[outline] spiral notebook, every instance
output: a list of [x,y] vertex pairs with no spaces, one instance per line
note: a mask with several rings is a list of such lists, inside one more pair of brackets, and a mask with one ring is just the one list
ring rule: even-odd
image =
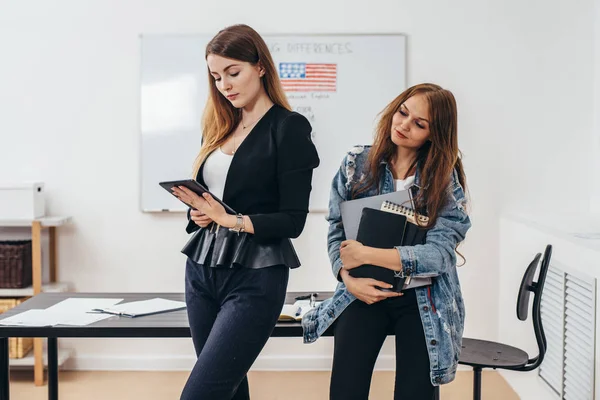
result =
[[426,216],[418,214],[412,209],[386,200],[381,206],[380,210],[386,212],[405,216],[407,224],[406,225],[401,245],[406,246],[424,244],[427,231],[428,230],[423,227],[429,223],[429,218]]
[[356,240],[360,221],[363,209],[367,208],[380,210],[385,201],[387,201],[393,204],[410,206],[408,209],[412,208],[411,204],[411,195],[409,190],[403,190],[380,195],[372,196],[363,198],[345,201],[340,204],[341,216],[346,239],[351,240]]

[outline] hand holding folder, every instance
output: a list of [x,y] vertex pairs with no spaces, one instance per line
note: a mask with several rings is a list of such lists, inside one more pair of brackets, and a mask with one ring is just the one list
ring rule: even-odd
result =
[[[357,241],[366,246],[382,249],[391,249],[402,244],[404,234],[406,226],[406,216],[368,208],[364,208],[362,212],[357,237]],[[393,271],[389,269],[373,265],[366,264],[349,270],[350,275],[355,277],[376,279],[394,286],[390,289],[384,288],[377,288],[384,291],[400,291],[404,282],[404,278],[396,278]]]
[[[418,224],[427,224],[428,218],[424,216],[416,215],[412,209],[398,205],[386,200],[381,206],[380,210],[368,208],[363,208],[358,228],[357,241],[366,246],[383,249],[392,249],[398,246],[424,244],[426,236],[426,230]],[[379,288],[380,290],[400,292],[403,288],[406,278],[400,277],[398,273],[387,268],[373,265],[363,265],[348,271],[352,277],[371,278],[388,283],[393,286],[391,289]]]

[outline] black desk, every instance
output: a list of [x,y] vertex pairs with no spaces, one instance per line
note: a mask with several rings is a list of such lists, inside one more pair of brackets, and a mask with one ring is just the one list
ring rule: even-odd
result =
[[[116,338],[134,338],[138,337],[157,338],[180,338],[191,337],[186,310],[177,311],[135,318],[112,317],[87,326],[80,327],[72,326],[38,327],[16,327],[0,326],[0,400],[8,400],[10,395],[9,386],[9,354],[8,337],[39,337],[48,338],[47,348],[48,368],[48,399],[53,400],[58,400],[58,364],[57,339],[62,337],[95,338],[109,337]],[[68,298],[124,298],[123,302],[142,300],[158,297],[175,300],[184,301],[184,295],[179,293],[41,293],[18,306],[2,314],[2,319],[30,309],[44,309]],[[278,322],[271,337],[302,337],[302,331],[300,322]],[[293,303],[296,296],[307,294],[303,292],[289,292],[286,299],[286,303]],[[332,296],[332,292],[319,293],[317,300],[322,300]],[[325,335],[331,335],[330,331]]]

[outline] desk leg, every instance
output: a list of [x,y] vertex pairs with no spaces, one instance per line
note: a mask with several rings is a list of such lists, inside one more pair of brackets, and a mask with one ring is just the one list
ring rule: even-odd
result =
[[48,400],[58,400],[58,357],[57,342],[57,338],[48,338],[47,343],[48,367]]
[[57,265],[57,246],[56,227],[49,227],[49,278],[50,282],[57,282],[58,278]]
[[43,353],[43,338],[33,338],[34,366],[34,380],[35,386],[44,386],[44,376]]
[[[40,221],[33,221],[32,226],[32,272],[33,290],[34,296],[41,292],[42,282],[42,248],[41,237],[42,229]],[[41,338],[34,338],[34,381],[36,386],[41,386],[44,384],[43,355],[43,343]]]
[[0,400],[9,400],[9,383],[9,347],[8,338],[0,337]]

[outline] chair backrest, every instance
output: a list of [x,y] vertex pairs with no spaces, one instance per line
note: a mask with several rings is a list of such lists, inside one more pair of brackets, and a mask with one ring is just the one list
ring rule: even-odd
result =
[[541,313],[540,307],[542,294],[549,265],[552,253],[552,245],[547,245],[542,259],[537,282],[533,281],[542,254],[538,253],[529,265],[524,274],[522,279],[517,301],[517,316],[521,321],[525,321],[528,317],[528,313],[530,294],[534,293],[532,312],[532,319],[537,343],[539,351],[538,356],[530,359],[525,367],[520,368],[520,370],[527,371],[533,370],[540,365],[544,357],[546,351],[547,345],[546,339],[542,324]]
[[521,284],[519,290],[517,301],[517,316],[519,320],[524,321],[527,319],[528,315],[530,295],[534,291],[533,284],[533,280],[542,254],[538,253],[534,258],[527,268],[522,278]]

